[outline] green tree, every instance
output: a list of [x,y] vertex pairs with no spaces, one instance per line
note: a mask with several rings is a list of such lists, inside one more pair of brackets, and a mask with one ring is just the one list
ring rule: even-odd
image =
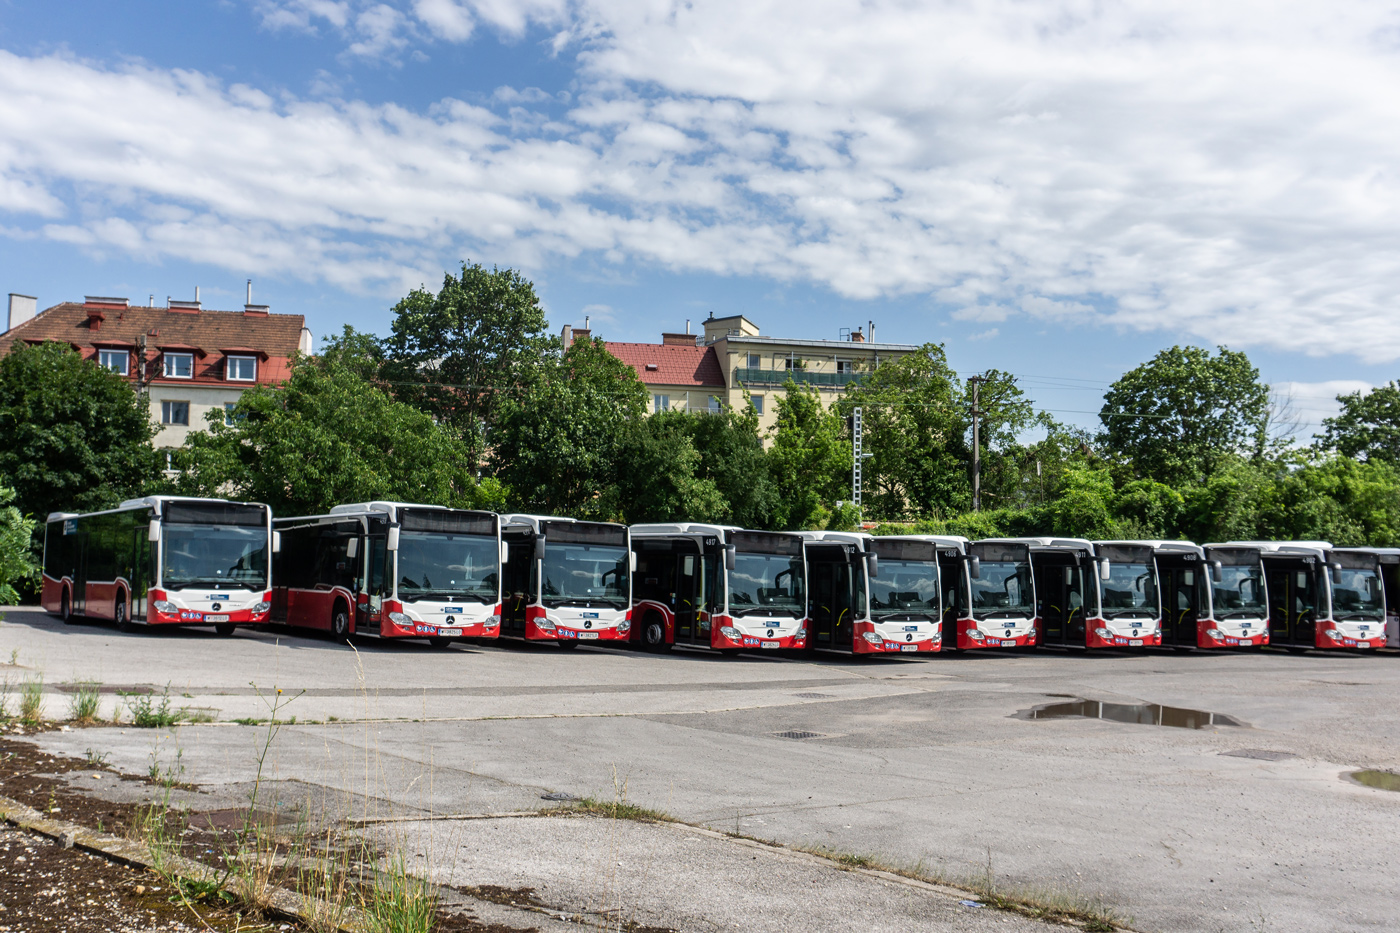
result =
[[1400,465],[1400,383],[1392,382],[1364,393],[1358,392],[1336,396],[1342,407],[1337,416],[1323,419],[1324,433],[1316,437],[1317,446],[1322,449],[1333,450],[1346,457],[1366,460],[1379,459]]
[[776,400],[777,417],[768,458],[777,494],[777,503],[772,520],[773,528],[800,529],[815,526],[825,528],[830,516],[829,503],[850,497],[851,444],[842,417],[823,406],[816,390],[798,385],[791,378],[785,383],[785,395]]
[[0,484],[15,489],[14,505],[23,513],[43,521],[51,511],[85,512],[115,506],[123,499],[142,494],[160,480],[160,459],[150,443],[159,428],[152,421],[147,403],[124,378],[85,360],[66,344],[52,343],[30,346],[18,341],[0,362]]
[[321,365],[326,366],[334,364],[355,374],[365,381],[373,383],[380,381],[380,372],[384,364],[384,355],[381,341],[375,335],[355,330],[351,325],[345,324],[340,335],[327,337],[318,356]]
[[1269,413],[1269,387],[1259,381],[1259,373],[1244,354],[1220,347],[1215,357],[1203,348],[1175,346],[1160,352],[1150,361],[1126,373],[1109,388],[1099,415],[1103,426],[1100,442],[1136,476],[1175,486],[1204,481],[1231,455],[1259,455],[1264,450]]
[[545,333],[545,318],[532,284],[516,271],[463,263],[460,276],[447,275],[439,292],[416,289],[395,306],[391,335],[381,344],[386,359],[380,376],[393,385],[394,396],[432,414],[442,424],[450,425],[467,445],[472,468],[485,457],[485,429],[494,424],[501,401],[519,386],[534,381],[533,372],[552,343]]
[[607,351],[602,340],[579,339],[560,357],[546,355],[536,366],[530,382],[502,398],[491,436],[491,464],[495,475],[510,487],[513,509],[586,518],[613,518],[621,513],[616,497],[618,457],[632,424],[644,417],[647,393],[634,371]]
[[692,413],[687,424],[687,433],[700,456],[696,471],[697,478],[710,481],[725,502],[725,508],[717,520],[742,527],[760,529],[770,527],[777,504],[777,489],[770,474],[767,456],[759,430],[758,414],[747,401],[738,411],[726,407],[719,412]]
[[695,423],[702,418],[717,417],[709,415],[694,415],[682,410],[669,410],[629,423],[619,447],[615,482],[616,500],[625,521],[629,523],[676,521],[719,522],[728,520],[729,507],[713,480],[696,475],[702,458],[693,441]]
[[503,492],[494,480],[475,481],[467,449],[450,431],[435,424],[429,415],[393,399],[340,363],[303,358],[295,363],[290,380],[281,386],[257,386],[245,392],[233,411],[233,425],[225,425],[222,411],[210,413],[208,433],[192,432],[176,459],[183,472],[177,484],[184,494],[229,496],[268,503],[277,515],[319,514],[338,504],[385,498],[456,507],[503,508]]
[[31,519],[26,519],[11,503],[15,497],[14,490],[0,485],[0,604],[13,604],[19,602],[19,595],[15,583],[29,593],[37,588],[36,576],[38,568],[33,558],[31,548],[31,538],[38,523]]

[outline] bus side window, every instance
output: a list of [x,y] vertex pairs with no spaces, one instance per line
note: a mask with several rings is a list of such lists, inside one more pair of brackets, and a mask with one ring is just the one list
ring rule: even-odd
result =
[[386,566],[386,539],[381,537],[369,539],[368,573],[367,590],[369,595],[382,597],[386,595],[385,590]]

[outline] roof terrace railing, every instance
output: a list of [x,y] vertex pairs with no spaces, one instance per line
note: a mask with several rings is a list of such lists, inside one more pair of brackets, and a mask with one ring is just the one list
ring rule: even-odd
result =
[[830,373],[812,372],[802,369],[782,369],[770,370],[740,367],[734,370],[736,382],[752,385],[781,385],[791,378],[795,383],[819,386],[839,387],[843,388],[850,384],[864,384],[869,374],[857,373]]

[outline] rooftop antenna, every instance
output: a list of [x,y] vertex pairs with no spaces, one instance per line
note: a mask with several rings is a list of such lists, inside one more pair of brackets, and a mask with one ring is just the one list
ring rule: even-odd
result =
[[246,304],[251,305],[252,303],[252,282],[251,278],[247,280],[247,291]]
[[196,285],[195,290],[195,297],[194,299],[196,303],[200,303],[200,287]]

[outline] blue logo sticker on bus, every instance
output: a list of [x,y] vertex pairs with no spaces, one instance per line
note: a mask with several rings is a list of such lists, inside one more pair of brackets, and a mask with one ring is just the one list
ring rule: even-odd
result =
[[448,614],[457,614],[462,613],[463,610],[462,607],[451,606],[447,607],[444,607],[442,611]]
[[215,594],[208,597],[206,597],[210,600],[219,600],[226,601],[230,599],[230,595],[226,594]]
[[63,534],[66,535],[77,534],[77,522],[73,519],[68,519],[64,521],[63,528]]
[[596,619],[600,617],[600,614],[595,612],[583,612],[579,614],[581,618],[589,618]]

